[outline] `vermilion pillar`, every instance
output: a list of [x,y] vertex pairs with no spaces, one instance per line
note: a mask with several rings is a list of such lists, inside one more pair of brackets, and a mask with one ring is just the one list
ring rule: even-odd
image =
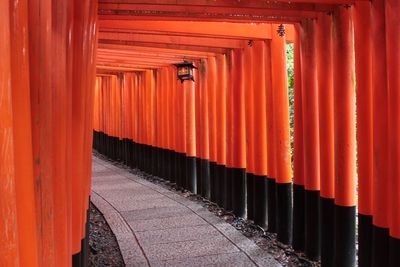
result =
[[200,93],[201,103],[200,101],[201,109],[201,133],[202,141],[201,139],[202,146],[201,177],[202,183],[201,181],[202,186],[201,193],[202,191],[202,196],[208,199],[210,198],[210,170],[209,157],[210,153],[209,146],[209,136],[208,105],[207,83],[208,75],[207,76],[208,67],[207,60],[202,60],[199,67]]
[[210,197],[211,201],[216,202],[219,191],[219,181],[217,181],[216,171],[217,151],[217,124],[216,117],[217,103],[216,99],[217,81],[217,72],[216,57],[209,57],[207,60],[207,89],[208,109],[209,139],[209,149],[210,153],[209,157],[210,171],[210,186],[211,188],[210,193],[211,193]]
[[303,251],[304,249],[304,225],[305,221],[304,212],[304,162],[303,139],[303,122],[302,99],[302,84],[301,55],[300,40],[299,36],[300,26],[296,24],[295,29],[294,52],[294,153],[294,162],[293,207],[293,249]]
[[233,116],[232,157],[233,161],[232,162],[233,168],[231,169],[231,173],[233,198],[232,202],[233,206],[233,211],[236,216],[244,217],[246,213],[245,207],[246,199],[246,140],[245,117],[245,98],[244,76],[243,51],[241,50],[237,49],[233,51],[232,66],[232,76],[231,76],[233,85],[232,90]]
[[390,241],[390,261],[389,263],[391,267],[399,266],[400,262],[398,253],[400,250],[400,167],[400,144],[398,138],[400,135],[400,123],[399,119],[400,109],[400,77],[399,73],[400,65],[400,1],[387,0],[386,2],[387,48],[388,84],[389,106],[389,153],[390,157],[391,185],[391,191],[387,193],[391,195],[391,202]]
[[372,1],[372,63],[373,69],[372,74],[373,96],[373,119],[374,125],[373,129],[374,157],[374,176],[373,181],[374,195],[373,197],[374,201],[373,205],[374,209],[373,222],[373,239],[372,266],[376,267],[381,266],[388,266],[389,246],[389,210],[390,200],[388,192],[390,192],[390,184],[388,164],[388,102],[387,75],[386,44],[385,5],[385,1]]
[[334,266],[355,266],[356,251],[355,250],[356,242],[356,237],[355,233],[356,229],[355,221],[356,203],[356,144],[355,131],[356,127],[355,108],[354,51],[353,26],[351,14],[352,12],[351,8],[341,7],[334,11],[333,27],[334,39],[333,45],[334,49],[334,90],[335,156],[335,176],[336,180],[335,189],[335,255]]
[[0,3],[0,8],[4,11],[0,19],[0,32],[1,38],[5,41],[0,42],[0,49],[3,59],[0,63],[0,93],[2,96],[0,100],[0,174],[2,178],[2,186],[0,186],[0,199],[2,206],[0,211],[2,219],[0,223],[0,234],[2,241],[0,248],[0,252],[2,256],[2,260],[4,265],[14,266],[19,264],[18,251],[18,240],[16,224],[17,222],[17,213],[15,185],[14,152],[13,127],[12,94],[12,88],[10,82],[11,78],[10,29],[10,9],[8,0]]
[[186,96],[186,169],[187,189],[194,193],[197,191],[196,188],[197,184],[196,179],[196,152],[195,119],[195,85],[193,81],[184,81],[184,92]]
[[[167,177],[171,182],[175,182],[176,177],[177,170],[178,172],[176,161],[175,163],[176,155],[174,150],[177,142],[175,135],[177,128],[177,122],[174,118],[174,111],[175,105],[173,104],[176,100],[176,68],[171,66],[168,70],[167,85],[167,89],[166,91],[168,104],[167,109],[165,115],[170,117],[169,121],[168,132],[168,146],[166,150],[162,152],[164,155],[165,160],[167,165],[166,172]],[[159,101],[165,102],[165,99],[160,99]],[[164,130],[165,129],[160,129],[162,135]]]
[[[48,112],[53,109],[52,104],[51,75],[51,57],[49,53],[51,49],[51,32],[42,30],[51,24],[51,2],[43,3],[37,0],[29,2],[29,25],[36,25],[29,28],[29,50],[30,66],[36,66],[30,69],[31,104],[34,171],[34,176],[41,179],[35,183],[36,201],[36,206],[39,229],[47,230],[38,232],[39,248],[40,265],[56,265],[54,250],[55,245],[54,240],[54,223],[53,218],[44,214],[54,214],[53,195],[53,183],[52,179],[53,173],[53,141],[52,112]],[[72,187],[77,190],[76,198],[72,198],[72,254],[79,253],[81,249],[82,225],[82,217],[83,201],[82,196],[83,190],[81,183],[83,176],[83,150],[76,151],[77,147],[83,148],[83,116],[80,112],[83,104],[83,99],[77,99],[73,98],[73,122],[72,141],[74,145],[72,153],[76,152],[72,165]],[[74,57],[73,65],[76,69],[73,74],[74,78],[73,94],[81,90],[81,84],[80,76],[77,72],[81,72],[82,60]],[[82,37],[76,26],[73,31],[75,37],[75,45],[79,44]],[[78,11],[76,16],[80,18]]]
[[264,41],[256,41],[254,44],[254,54],[253,63],[255,68],[252,74],[253,76],[254,97],[253,101],[254,117],[254,128],[253,132],[254,150],[254,195],[254,222],[262,227],[267,227],[267,176],[268,172],[267,149],[267,127],[266,120],[267,122],[266,103],[266,84],[265,67],[266,49]]
[[[286,40],[285,36],[280,36],[274,33],[272,36],[271,46],[272,78],[274,109],[274,126],[276,147],[275,151],[276,157],[276,166],[277,170],[276,177],[276,198],[277,202],[276,209],[277,215],[276,220],[278,240],[286,244],[291,244],[292,240],[292,180],[290,142],[289,117],[289,103],[288,88],[286,68]],[[272,27],[278,28],[278,24]]]
[[225,188],[226,195],[224,196],[223,207],[228,211],[232,210],[232,182],[231,171],[233,166],[233,130],[234,132],[233,123],[233,67],[234,69],[233,62],[233,50],[230,50],[227,56],[227,89],[226,112],[227,116],[226,120],[227,126],[227,132],[226,136],[227,140],[226,159],[226,167],[227,177],[226,181]]
[[334,204],[334,185],[335,181],[334,160],[334,106],[333,83],[332,52],[332,19],[330,15],[321,14],[318,18],[317,25],[317,55],[319,106],[319,112],[320,150],[320,172],[321,186],[320,190],[321,220],[321,262],[322,266],[333,266],[334,262],[334,215],[335,211]]
[[267,203],[268,207],[268,231],[272,232],[276,232],[276,185],[275,187],[277,173],[276,156],[275,122],[274,107],[274,101],[273,99],[274,91],[272,83],[272,64],[271,41],[269,40],[265,42],[266,49],[265,62],[265,71],[266,93],[266,98],[267,108],[266,106],[267,118],[266,122],[267,128],[267,159],[268,157],[267,166],[268,173],[267,182],[267,193],[268,199]]
[[[70,179],[68,176],[68,166],[66,162],[71,155],[67,149],[68,128],[69,110],[71,98],[71,93],[66,82],[67,78],[67,59],[66,55],[67,51],[67,42],[64,42],[64,36],[67,36],[67,9],[68,3],[53,2],[53,11],[57,10],[57,16],[52,18],[52,29],[55,34],[52,35],[53,47],[51,56],[58,59],[58,64],[53,65],[51,69],[53,100],[52,118],[53,130],[53,153],[58,156],[53,158],[53,173],[57,174],[58,180],[54,184],[54,197],[53,199],[56,209],[54,209],[55,234],[55,246],[54,251],[57,264],[61,266],[67,266],[71,260],[70,249],[68,245],[70,236],[70,219],[68,215],[68,199],[71,199],[71,194]],[[82,199],[84,199],[87,192],[83,192]],[[87,218],[83,213],[81,218]]]
[[[255,187],[254,182],[254,160],[255,162],[254,153],[254,99],[256,96],[254,90],[254,80],[253,73],[259,67],[254,65],[254,60],[253,62],[254,54],[254,42],[251,46],[247,46],[244,50],[244,75],[245,97],[245,114],[246,136],[246,168],[247,190],[247,219],[254,220],[254,212],[255,214],[254,205],[254,191]],[[257,76],[256,79],[260,79]]]
[[[15,190],[16,194],[17,218],[18,231],[16,233],[19,240],[18,244],[19,262],[21,266],[38,266],[38,259],[36,223],[36,217],[34,183],[33,169],[31,123],[30,97],[29,76],[29,59],[27,54],[22,51],[28,51],[27,32],[21,31],[21,27],[28,27],[28,9],[27,1],[21,1],[10,6],[10,45],[3,41],[3,46],[9,46],[10,50],[5,47],[0,48],[7,54],[1,55],[9,64],[9,59],[7,55],[12,55],[11,65],[11,81],[12,91],[10,87],[12,95],[13,127],[13,138],[15,165]],[[63,242],[61,250],[67,253],[66,261],[70,263],[71,259],[69,252],[69,242]],[[64,229],[68,229],[69,218],[62,216],[63,221],[60,226]],[[3,71],[2,77],[2,81],[7,82],[4,66],[0,67]],[[0,91],[3,91],[2,95],[6,95],[7,86],[0,85]],[[64,208],[69,205],[68,198],[64,199]],[[8,22],[1,22],[2,26],[7,28]],[[2,154],[0,157],[6,159],[11,156]],[[8,112],[1,110],[0,114],[7,114]],[[2,161],[1,166],[8,166]],[[66,209],[61,211],[66,215]],[[0,126],[0,131],[3,132],[2,126]],[[66,234],[69,239],[70,232]],[[2,233],[7,233],[3,228]],[[1,9],[6,12],[9,9]],[[4,32],[4,29],[0,29],[0,32]],[[1,120],[8,121],[2,117]],[[5,144],[0,144],[3,148]],[[7,217],[3,213],[2,216]],[[69,191],[64,189],[65,192]]]
[[316,40],[316,20],[306,20],[302,22],[302,30],[300,36],[301,40],[302,92],[303,122],[304,170],[305,188],[305,251],[308,256],[313,259],[320,259],[320,203],[320,173],[319,124],[318,93],[317,71]]
[[181,103],[178,107],[178,115],[179,139],[178,148],[179,146],[179,153],[178,155],[180,168],[178,170],[180,171],[179,175],[179,179],[180,183],[176,183],[184,189],[186,185],[186,161],[185,157],[186,149],[186,101],[184,89],[184,85],[180,81],[176,81],[177,87],[176,86],[177,100],[180,104]]
[[[195,131],[196,141],[196,167],[197,193],[198,195],[202,195],[202,189],[201,168],[202,156],[203,150],[202,152],[203,147],[202,142],[202,135],[201,137],[202,132],[201,127],[202,127],[201,116],[202,116],[201,111],[201,106],[202,104],[201,99],[200,84],[201,82],[199,81],[200,73],[199,75],[200,68],[199,71],[195,71],[195,123],[196,133]],[[201,66],[199,62],[197,66]]]
[[218,187],[220,191],[218,195],[217,202],[220,206],[223,206],[223,200],[226,195],[226,159],[227,155],[226,151],[227,147],[227,126],[226,122],[227,118],[226,106],[227,98],[227,59],[225,54],[216,56],[217,62],[217,77],[216,108],[217,108],[216,112],[217,142],[217,160],[216,175],[219,182],[219,187]]
[[355,47],[356,94],[357,100],[357,133],[358,181],[358,245],[359,243],[358,258],[359,266],[371,266],[372,226],[372,221],[373,209],[372,205],[373,179],[373,124],[372,71],[371,28],[371,3],[367,2],[356,2],[354,7]]

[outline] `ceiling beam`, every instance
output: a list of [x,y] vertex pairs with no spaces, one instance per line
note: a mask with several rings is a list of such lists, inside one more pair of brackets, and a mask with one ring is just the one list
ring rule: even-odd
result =
[[115,44],[99,43],[98,46],[99,49],[121,50],[126,51],[135,51],[133,52],[140,51],[150,53],[159,53],[171,55],[184,56],[192,57],[191,56],[199,58],[206,58],[210,56],[215,56],[218,54],[211,52],[207,52],[188,50],[175,49],[165,48],[152,47],[140,46],[135,46]]
[[234,39],[221,38],[201,37],[190,37],[184,36],[164,35],[160,35],[137,33],[111,32],[104,32],[100,30],[98,36],[99,40],[113,40],[132,41],[150,43],[175,44],[181,45],[200,46],[208,47],[225,48],[244,48],[248,42],[244,39],[242,40]]

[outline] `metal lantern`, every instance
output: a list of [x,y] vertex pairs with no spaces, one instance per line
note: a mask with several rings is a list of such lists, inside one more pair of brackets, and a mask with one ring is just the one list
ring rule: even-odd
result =
[[194,78],[193,69],[197,68],[193,65],[193,63],[192,62],[184,61],[181,63],[175,64],[175,65],[177,68],[177,77],[182,83],[186,80],[190,80],[194,81]]

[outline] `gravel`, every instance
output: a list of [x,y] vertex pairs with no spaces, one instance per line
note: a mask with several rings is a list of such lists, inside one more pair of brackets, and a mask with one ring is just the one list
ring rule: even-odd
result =
[[89,221],[90,225],[89,236],[89,266],[111,266],[116,267],[121,266],[125,266],[117,241],[112,231],[109,226],[104,217],[96,207],[91,203],[90,206],[90,217]]

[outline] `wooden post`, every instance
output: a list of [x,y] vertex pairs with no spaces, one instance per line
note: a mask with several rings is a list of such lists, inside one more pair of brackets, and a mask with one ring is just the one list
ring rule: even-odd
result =
[[334,134],[335,130],[334,125],[334,100],[332,54],[332,17],[329,15],[322,14],[318,17],[317,28],[317,65],[318,71],[319,115],[320,147],[320,172],[321,186],[320,190],[321,220],[321,262],[322,266],[334,266],[334,215],[335,211],[334,200],[335,195],[334,190],[335,179]]
[[297,24],[295,28],[294,55],[294,153],[294,173],[293,196],[293,247],[295,250],[304,251],[305,237],[305,224],[304,199],[305,195],[304,178],[304,164],[303,135],[303,119],[302,96],[302,73],[301,58],[300,35],[299,37],[300,26]]
[[[286,38],[277,34],[273,34],[271,44],[272,66],[272,78],[274,109],[274,125],[276,149],[275,148],[276,160],[276,211],[277,215],[276,220],[276,229],[279,241],[286,244],[291,244],[292,240],[292,178],[290,146],[289,111],[289,101],[287,77],[286,66]],[[277,29],[279,25],[272,25]]]
[[392,267],[398,266],[400,262],[398,253],[400,250],[400,167],[399,163],[400,159],[400,144],[398,138],[400,134],[400,124],[399,120],[400,108],[400,77],[399,73],[400,63],[400,19],[399,15],[400,9],[400,1],[388,0],[386,3],[386,19],[387,31],[386,35],[387,55],[388,77],[389,115],[389,146],[391,182],[390,181],[391,191],[387,194],[391,194],[391,201],[390,242],[390,257],[389,266]]
[[302,91],[303,123],[304,168],[305,190],[305,249],[306,255],[312,259],[316,260],[320,258],[320,189],[320,183],[319,124],[318,94],[317,73],[316,38],[316,20],[306,20],[302,22],[302,30],[300,35],[301,41]]
[[355,134],[356,130],[355,107],[354,52],[353,25],[351,14],[352,10],[348,7],[340,7],[335,10],[333,19],[334,75],[334,92],[335,154],[335,176],[336,180],[335,189],[335,255],[334,266],[355,266],[356,252],[355,218],[356,206],[356,141]]
[[371,3],[357,1],[354,6],[355,48],[356,93],[357,101],[357,140],[358,174],[358,241],[359,247],[358,258],[359,266],[371,267],[372,253],[372,223],[373,207],[372,203],[373,197],[373,134],[373,114],[372,77],[371,16]]
[[253,72],[254,99],[253,103],[254,115],[254,129],[252,137],[254,141],[254,218],[254,222],[262,227],[267,227],[267,177],[268,171],[267,148],[267,115],[266,108],[267,110],[266,99],[266,77],[265,73],[266,63],[265,56],[266,58],[266,47],[264,41],[256,41],[254,44],[254,59],[253,63],[254,67]]
[[373,123],[374,165],[374,176],[373,181],[374,195],[373,197],[374,201],[373,205],[374,209],[373,222],[373,237],[372,266],[376,267],[381,266],[388,266],[389,250],[389,193],[390,189],[388,163],[388,101],[387,75],[386,44],[385,5],[385,1],[372,1],[372,63],[373,69],[372,73],[373,99]]

